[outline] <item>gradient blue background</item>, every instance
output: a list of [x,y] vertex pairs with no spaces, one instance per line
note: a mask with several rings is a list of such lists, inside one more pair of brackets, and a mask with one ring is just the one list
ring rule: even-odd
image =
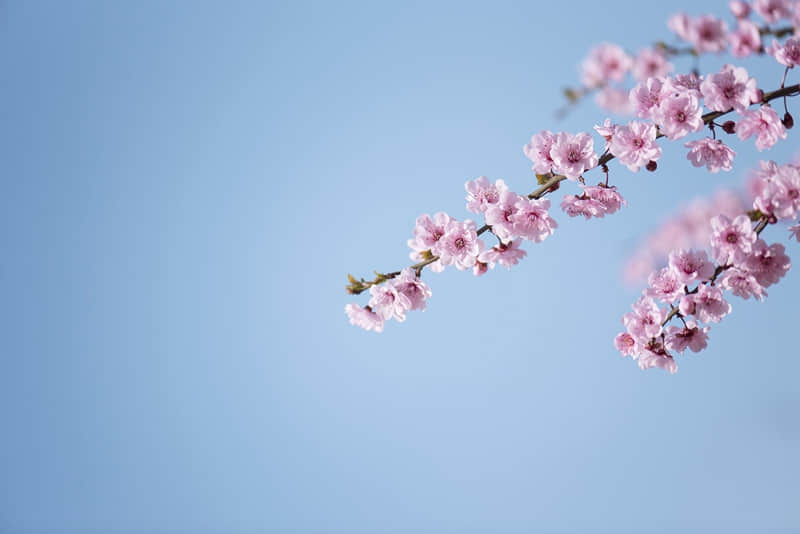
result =
[[[347,271],[362,276],[408,264],[406,243],[418,214],[443,210],[465,218],[463,182],[483,174],[526,192],[535,186],[521,147],[539,129],[585,131],[605,116],[587,102],[561,123],[552,118],[563,86],[577,81],[576,65],[594,43],[610,39],[632,49],[670,36],[664,22],[672,11],[724,13],[726,2],[679,1],[658,3],[392,3],[6,2],[0,5],[1,116],[0,237],[0,533],[38,533],[707,532],[800,532],[800,400],[797,331],[798,272],[791,271],[764,303],[734,300],[734,314],[712,329],[709,350],[680,358],[678,375],[641,370],[614,350],[612,340],[638,291],[621,285],[621,265],[639,238],[685,201],[723,185],[738,185],[760,156],[751,143],[730,142],[739,153],[736,172],[712,175],[689,166],[681,143],[666,144],[659,172],[632,174],[612,164],[612,176],[630,203],[621,213],[600,221],[570,220],[555,210],[561,228],[510,272],[500,268],[479,280],[455,270],[425,277],[435,293],[427,309],[377,335],[349,326],[342,307],[355,299],[343,293]],[[747,61],[765,88],[777,86],[782,71],[776,64]],[[761,156],[787,161],[798,149],[794,130],[786,142]],[[766,238],[786,242],[785,228],[769,228]],[[717,69],[725,58],[702,59],[702,69]]]

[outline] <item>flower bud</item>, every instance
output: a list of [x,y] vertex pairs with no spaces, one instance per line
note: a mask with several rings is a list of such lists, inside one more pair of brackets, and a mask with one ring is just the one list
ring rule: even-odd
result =
[[726,133],[730,134],[734,134],[735,132],[736,123],[734,121],[728,120],[722,124],[722,128]]
[[782,120],[782,122],[784,126],[787,130],[792,128],[794,124],[792,115],[787,111],[784,116]]
[[647,163],[646,167],[645,167],[647,171],[653,172],[657,169],[657,165],[656,161],[652,161],[652,160]]

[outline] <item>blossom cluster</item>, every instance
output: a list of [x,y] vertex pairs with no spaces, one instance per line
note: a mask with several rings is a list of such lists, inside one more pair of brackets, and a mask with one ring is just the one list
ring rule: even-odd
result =
[[[789,67],[800,63],[800,40],[792,37],[783,44],[775,40],[768,44],[764,42],[762,36],[782,34],[785,30],[769,28],[772,23],[788,22],[792,31],[800,27],[800,3],[795,0],[755,0],[752,5],[741,0],[732,0],[729,5],[734,21],[732,28],[721,18],[709,14],[693,17],[685,13],[678,13],[669,18],[667,25],[679,39],[689,44],[691,48],[681,49],[662,43],[642,49],[635,55],[612,43],[603,43],[592,48],[581,64],[581,80],[585,89],[579,91],[571,90],[566,94],[573,100],[589,91],[598,90],[596,102],[600,107],[616,113],[630,114],[635,112],[635,104],[626,98],[627,90],[622,84],[629,73],[637,83],[644,83],[650,78],[663,78],[668,76],[674,69],[668,57],[688,53],[694,54],[730,52],[732,56],[739,58],[765,53],[772,55],[781,63]],[[755,13],[764,21],[761,25],[749,18]]]
[[[694,18],[682,13],[670,18],[669,27],[691,45],[690,54],[717,53],[728,49],[737,57],[763,53],[784,67],[780,88],[766,94],[745,68],[730,64],[704,76],[696,71],[674,74],[668,57],[688,52],[662,43],[633,55],[608,42],[593,49],[582,65],[584,89],[597,91],[604,106],[636,116],[635,120],[616,122],[607,119],[593,130],[606,142],[598,155],[591,132],[566,132],[538,131],[523,148],[541,187],[526,196],[512,191],[503,180],[490,181],[485,175],[465,183],[467,210],[484,219],[482,224],[471,219],[459,220],[443,212],[419,215],[408,243],[414,265],[400,271],[378,275],[373,281],[351,279],[346,291],[355,295],[370,290],[368,305],[348,304],[345,309],[351,323],[367,330],[382,331],[386,320],[404,321],[408,310],[424,310],[432,291],[420,278],[424,267],[439,273],[449,266],[481,276],[498,265],[510,268],[527,255],[521,246],[524,241],[541,242],[553,234],[558,225],[549,213],[550,200],[543,197],[557,190],[566,179],[582,191],[564,196],[559,206],[569,217],[601,218],[617,212],[627,203],[614,185],[609,185],[609,162],[615,159],[630,171],[656,171],[663,151],[657,139],[679,140],[708,128],[708,136],[684,141],[687,161],[712,173],[732,170],[736,153],[716,136],[721,131],[746,140],[753,138],[758,151],[769,149],[786,136],[793,123],[785,99],[800,94],[800,85],[785,86],[788,71],[800,63],[800,39],[792,37],[800,19],[800,0],[733,0],[729,6],[737,22],[732,32],[722,20],[708,14]],[[623,321],[626,330],[617,336],[614,343],[622,354],[637,360],[641,368],[660,367],[674,373],[677,369],[673,353],[698,352],[707,346],[711,323],[717,323],[732,310],[725,294],[761,300],[767,296],[766,289],[780,280],[792,265],[781,244],[767,244],[759,235],[766,226],[782,220],[796,221],[800,212],[800,166],[763,162],[752,185],[753,207],[749,211],[731,194],[718,197],[714,205],[691,210],[683,219],[665,226],[649,256],[667,255],[667,265],[650,273],[649,285]],[[589,186],[583,174],[597,167],[605,174],[605,181]],[[782,97],[785,113],[781,119],[769,103]],[[638,83],[630,91],[620,85],[630,72]],[[788,29],[768,26],[786,18],[795,26]],[[790,236],[800,242],[800,223],[789,228]],[[748,18],[755,12],[767,23],[761,27]],[[498,242],[490,247],[481,236],[489,232]],[[770,35],[776,38],[769,44],[761,41]],[[733,113],[722,124],[716,120]]]
[[[673,352],[682,353],[687,349],[697,353],[706,348],[710,323],[717,323],[731,311],[731,304],[726,300],[725,291],[741,298],[763,300],[767,295],[766,289],[780,280],[792,265],[781,243],[768,244],[758,236],[766,226],[779,220],[796,220],[800,212],[800,167],[790,164],[779,166],[773,162],[762,162],[755,186],[757,193],[750,215],[739,215],[733,218],[721,214],[712,218],[709,240],[710,254],[705,250],[679,248],[670,253],[667,266],[652,273],[642,295],[623,318],[626,331],[617,335],[614,342],[621,354],[637,360],[641,369],[660,367],[672,373],[678,371]],[[670,320],[678,318],[682,324],[666,326]],[[758,223],[754,228],[752,218]]]

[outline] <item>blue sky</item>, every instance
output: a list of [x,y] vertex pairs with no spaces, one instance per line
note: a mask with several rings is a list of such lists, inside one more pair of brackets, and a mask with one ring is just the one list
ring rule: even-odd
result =
[[[578,81],[577,65],[594,43],[613,40],[631,50],[670,36],[664,21],[673,11],[722,12],[726,3],[677,1],[668,3],[538,4],[518,2],[367,3],[7,2],[0,9],[2,59],[0,233],[0,422],[0,530],[14,533],[429,532],[796,532],[800,441],[796,302],[800,281],[792,270],[763,303],[735,300],[733,314],[711,330],[709,350],[680,358],[678,375],[640,370],[614,350],[612,340],[638,290],[622,286],[622,262],[644,234],[690,198],[740,183],[761,156],[786,162],[797,150],[795,135],[765,154],[735,139],[737,170],[713,175],[690,166],[679,143],[667,144],[658,172],[633,174],[613,166],[612,177],[628,200],[628,208],[604,220],[571,220],[554,210],[560,229],[513,270],[497,269],[481,279],[453,270],[425,277],[434,292],[428,309],[378,335],[349,326],[342,307],[355,299],[343,293],[346,276],[393,270],[408,263],[406,243],[417,215],[441,210],[465,218],[463,183],[480,175],[503,179],[516,191],[531,190],[535,181],[520,147],[539,129],[585,131],[605,117],[587,101],[562,122],[554,119],[562,87]],[[765,87],[778,86],[781,72],[774,64],[746,62]],[[703,58],[701,68],[717,70],[725,58]],[[774,227],[765,237],[786,243],[786,230]]]

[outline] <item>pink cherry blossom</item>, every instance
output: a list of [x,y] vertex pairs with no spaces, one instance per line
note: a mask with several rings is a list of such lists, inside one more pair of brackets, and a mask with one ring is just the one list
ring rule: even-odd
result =
[[580,196],[572,195],[565,195],[562,201],[561,206],[562,210],[571,217],[584,216],[587,220],[592,217],[601,218],[607,214],[612,214],[619,210],[621,206],[626,205],[626,201],[616,190],[616,186],[606,186],[601,183],[596,186],[584,186],[584,192]]
[[649,162],[659,160],[663,151],[656,141],[657,129],[655,124],[636,121],[632,121],[626,125],[617,127],[611,141],[610,150],[629,170],[636,172]]
[[648,281],[651,286],[644,290],[644,295],[657,299],[669,304],[675,301],[684,294],[684,284],[680,282],[679,273],[670,267],[665,267],[658,271],[651,273]]
[[667,327],[666,332],[666,348],[677,352],[682,353],[688,348],[694,352],[699,352],[706,348],[707,344],[709,327],[700,328],[695,321],[691,319],[687,319],[683,327],[671,326]]
[[723,297],[722,289],[716,286],[712,286],[705,284],[700,284],[697,289],[696,293],[686,295],[681,298],[679,305],[679,311],[683,316],[693,315],[699,320],[706,323],[713,322],[718,322],[731,311],[731,306]]
[[715,173],[720,170],[731,171],[735,152],[724,144],[721,139],[704,138],[704,139],[688,142],[684,145],[690,149],[687,155],[687,159],[691,162],[693,166],[698,167],[705,165],[711,173]]
[[652,77],[666,77],[673,69],[673,65],[669,63],[665,55],[659,50],[651,48],[643,48],[637,55],[633,63],[632,72],[635,79],[641,83]]
[[523,197],[519,197],[515,205],[516,210],[510,217],[513,233],[516,235],[535,242],[540,242],[554,233],[554,229],[558,226],[555,220],[550,217],[548,211],[550,204],[549,199],[530,199]]
[[752,7],[754,11],[758,14],[768,23],[773,23],[783,18],[789,18],[792,14],[792,3],[788,0],[754,0]]
[[800,242],[800,223],[789,227],[790,238],[794,238],[796,241]]
[[605,145],[604,150],[608,150],[611,141],[616,130],[618,125],[612,123],[610,119],[606,118],[603,124],[594,126],[594,130],[605,139]]
[[517,211],[516,204],[518,199],[523,197],[511,191],[506,191],[501,194],[498,202],[489,206],[484,214],[486,223],[492,227],[492,232],[505,243],[511,240],[515,237],[513,229],[513,223],[510,217]]
[[766,288],[778,282],[788,271],[791,267],[791,260],[785,253],[785,248],[782,244],[777,243],[767,246],[763,240],[759,239],[755,244],[752,252],[742,263],[747,272],[753,275],[758,284]]
[[731,291],[734,295],[748,300],[751,296],[758,300],[762,300],[767,296],[766,292],[753,275],[736,267],[732,267],[724,271],[718,281],[721,288]]
[[434,254],[438,255],[443,265],[453,265],[459,270],[464,270],[472,268],[476,258],[485,246],[484,242],[478,238],[476,231],[476,223],[470,220],[462,222],[453,220],[447,225],[445,233],[433,249]]
[[406,317],[406,311],[411,308],[411,301],[404,293],[400,292],[394,284],[390,281],[380,285],[375,285],[370,288],[370,295],[369,306],[374,313],[378,315],[381,319],[386,320],[393,318],[400,322],[404,321]]
[[407,267],[402,270],[400,275],[389,282],[393,284],[399,293],[403,294],[408,298],[410,303],[409,310],[419,310],[424,311],[426,307],[426,300],[433,296],[430,288],[419,278],[411,267]]
[[345,311],[349,318],[351,324],[362,328],[368,331],[373,330],[379,333],[383,331],[384,325],[384,320],[375,313],[368,307],[365,308],[353,303],[345,305]]
[[655,301],[650,297],[644,295],[632,305],[633,312],[626,313],[623,317],[623,323],[631,335],[641,342],[646,343],[649,339],[654,338],[660,335],[662,331],[661,323],[663,322],[666,315],[666,310],[659,308]]
[[[423,253],[434,248],[439,240],[445,233],[447,224],[453,220],[450,216],[443,212],[437,212],[432,219],[428,214],[423,214],[417,218],[415,227],[413,233],[414,237],[408,241],[408,246],[413,250],[409,255],[413,261],[418,262],[424,260]],[[444,268],[440,260],[438,260],[429,266],[432,272],[441,272]]]
[[516,239],[507,244],[499,244],[481,253],[478,258],[478,262],[482,263],[493,269],[497,263],[509,269],[512,265],[516,265],[519,261],[527,255],[526,251],[520,248],[522,241],[521,239]]
[[536,174],[545,174],[551,171],[554,164],[550,154],[551,148],[556,135],[546,129],[530,137],[531,141],[523,147],[524,154],[534,163],[532,168]]
[[742,0],[731,0],[729,3],[729,8],[732,14],[738,19],[743,19],[749,16],[751,10],[749,4]]
[[631,91],[629,97],[635,112],[638,117],[648,119],[652,117],[654,112],[658,108],[662,101],[670,96],[670,87],[665,84],[665,79],[654,77],[636,85]]
[[628,331],[617,335],[614,340],[614,344],[618,351],[624,356],[631,356],[635,359],[638,355],[640,349],[639,344],[633,336]]
[[745,57],[758,52],[762,45],[762,41],[759,32],[758,26],[748,20],[740,20],[737,29],[729,34],[731,49],[731,54],[736,57]]
[[481,276],[486,273],[489,269],[489,264],[482,262],[477,258],[473,267],[473,274],[476,276]]
[[761,170],[755,174],[755,178],[752,185],[754,200],[754,207],[767,214],[773,215],[779,219],[795,219],[800,212],[800,167],[789,164],[778,167],[774,162],[761,162]]
[[508,189],[503,180],[497,180],[494,185],[489,182],[488,178],[483,175],[474,180],[466,182],[465,187],[468,194],[466,198],[468,202],[466,209],[474,213],[484,213],[490,204],[496,204],[499,200],[500,194]]
[[586,170],[595,167],[598,163],[598,158],[594,151],[593,141],[590,134],[582,132],[574,135],[564,132],[556,135],[551,150],[551,156],[554,162],[554,169],[571,180],[575,180]]
[[770,107],[766,105],[762,105],[758,110],[747,110],[742,113],[742,118],[736,123],[736,133],[741,140],[745,140],[754,135],[756,136],[756,146],[759,151],[770,148],[780,139],[785,139],[787,136],[786,130],[780,119],[774,110]]
[[732,220],[723,214],[711,219],[712,233],[710,239],[713,258],[721,265],[738,264],[751,252],[757,236],[752,227],[750,219],[745,215],[739,215]]
[[668,259],[670,267],[677,273],[679,281],[684,285],[696,281],[704,281],[710,279],[714,272],[715,268],[714,264],[710,262],[706,250],[696,250],[678,249],[670,252]]
[[638,365],[640,369],[644,370],[655,367],[663,369],[672,374],[676,373],[678,368],[673,358],[660,343],[649,343],[641,353],[638,359]]
[[626,54],[622,48],[617,45],[609,43],[602,43],[592,49],[586,59],[582,62],[581,67],[584,85],[587,87],[595,87],[604,85],[610,81],[621,81],[632,65],[632,59]]
[[800,64],[800,38],[796,37],[791,37],[782,45],[777,44],[769,49],[768,52],[773,55],[778,62],[790,68]]
[[690,94],[699,99],[702,97],[700,86],[703,82],[703,78],[693,73],[686,74],[678,74],[665,80],[665,88],[666,92],[684,93]]
[[602,218],[605,214],[605,210],[602,203],[584,194],[580,196],[572,195],[565,195],[560,205],[562,210],[570,217],[584,216],[587,220],[593,217],[598,218]]
[[727,27],[724,21],[711,15],[704,15],[690,20],[689,24],[687,40],[692,44],[698,53],[713,52],[720,52],[724,51],[727,45]]
[[674,32],[681,40],[689,41],[691,20],[687,14],[681,12],[670,16],[667,22],[668,28]]
[[689,133],[699,131],[703,128],[702,111],[697,98],[690,94],[683,94],[673,95],[661,101],[658,108],[653,112],[653,119],[659,126],[662,133],[670,139],[674,140],[683,137]]
[[733,109],[741,112],[748,108],[753,102],[758,100],[756,89],[757,83],[755,79],[749,76],[745,68],[727,64],[722,67],[719,73],[709,75],[703,81],[700,87],[706,106],[713,111],[726,111]]

